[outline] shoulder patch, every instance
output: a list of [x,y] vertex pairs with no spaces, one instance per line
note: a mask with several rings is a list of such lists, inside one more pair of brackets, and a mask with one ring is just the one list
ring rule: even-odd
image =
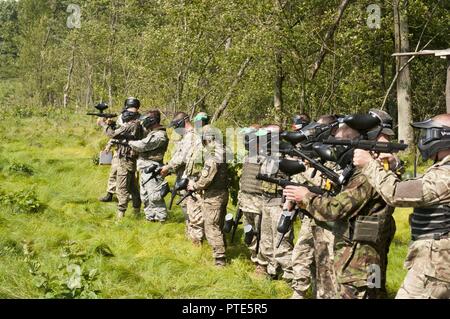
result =
[[210,172],[211,167],[209,165],[205,165],[203,169],[201,174],[203,178],[204,177],[208,177],[208,176]]
[[414,179],[416,180],[408,180],[398,183],[395,192],[395,197],[401,199],[407,198],[410,199],[416,199],[420,200],[423,196],[423,189],[422,180],[418,179]]

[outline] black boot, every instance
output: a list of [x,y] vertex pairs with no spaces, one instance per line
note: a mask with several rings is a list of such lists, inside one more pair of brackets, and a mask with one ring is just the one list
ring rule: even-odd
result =
[[113,194],[108,192],[105,196],[99,199],[99,201],[104,202],[112,202],[113,198]]

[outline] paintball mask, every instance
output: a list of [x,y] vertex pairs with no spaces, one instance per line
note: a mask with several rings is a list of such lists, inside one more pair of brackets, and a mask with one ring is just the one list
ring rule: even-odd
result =
[[138,112],[134,112],[126,110],[124,110],[121,116],[124,123],[127,123],[132,121],[135,120],[139,119],[140,115]]
[[321,160],[325,162],[328,161],[336,163],[340,168],[344,168],[348,166],[348,165],[352,163],[353,155],[353,149],[347,146],[335,145],[330,145],[319,143],[314,143],[313,148],[314,152],[321,158]]
[[430,119],[425,121],[412,123],[411,126],[414,128],[421,129],[421,134],[419,140],[418,147],[423,159],[427,160],[435,156],[439,151],[443,150],[450,149],[450,127],[441,124]]
[[176,129],[183,129],[185,127],[186,121],[187,120],[189,119],[189,116],[185,116],[184,118],[178,119],[173,120],[170,124],[169,127]]
[[306,118],[299,115],[295,115],[293,119],[292,129],[295,131],[299,131],[300,130],[311,122],[306,119]]
[[151,116],[145,116],[141,117],[141,123],[144,128],[148,130],[153,126],[159,123],[159,119],[155,117]]

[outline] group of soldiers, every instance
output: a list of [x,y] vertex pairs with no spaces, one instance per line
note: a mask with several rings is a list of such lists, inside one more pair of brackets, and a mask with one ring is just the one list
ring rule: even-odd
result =
[[[365,117],[326,115],[312,122],[305,113],[294,116],[292,130],[302,137],[292,147],[300,150],[305,147],[305,141],[314,141],[309,161],[293,152],[285,152],[279,138],[282,127],[272,124],[262,126],[255,124],[241,130],[247,152],[243,160],[238,199],[238,210],[244,217],[244,233],[251,231],[254,235],[247,243],[256,273],[274,279],[281,278],[290,283],[293,289],[292,299],[302,299],[310,295],[314,298],[341,298],[348,299],[381,298],[386,296],[386,276],[389,248],[396,230],[393,217],[394,207],[415,207],[410,219],[412,241],[405,264],[408,272],[396,298],[450,298],[450,114],[443,114],[422,122],[412,123],[413,127],[422,131],[418,146],[423,158],[433,160],[434,164],[421,176],[401,181],[402,163],[395,154],[356,147],[327,145],[321,135],[340,141],[373,141],[377,145],[388,146],[395,136],[392,117],[382,110],[372,109]],[[101,201],[110,201],[114,191],[118,199],[118,218],[123,218],[130,198],[137,215],[143,202],[146,219],[150,221],[166,221],[167,211],[164,197],[170,190],[164,178],[169,174],[176,174],[177,180],[188,179],[188,186],[181,193],[187,199],[180,204],[186,217],[186,235],[197,247],[205,237],[212,248],[216,266],[222,267],[226,265],[224,224],[228,199],[227,149],[215,128],[210,125],[208,115],[202,111],[191,120],[185,112],[176,113],[170,125],[181,138],[176,144],[168,164],[162,162],[169,142],[159,111],[151,111],[141,115],[138,111],[141,103],[135,97],[125,100],[124,111],[116,123],[99,119],[98,124],[103,126],[113,145],[117,146],[107,196]],[[290,216],[295,212],[301,217],[301,227],[295,243],[293,226],[280,235],[280,224]],[[300,164],[305,168],[292,174],[281,168],[281,159]],[[160,168],[156,177],[148,173],[147,168],[154,164]],[[262,175],[281,180],[290,180],[286,185],[259,177]],[[338,182],[327,177],[329,170],[341,177]],[[328,155],[320,158],[321,166],[313,165],[321,152]],[[135,167],[139,170],[140,192],[139,197]],[[371,120],[363,125],[357,121],[367,118]]]

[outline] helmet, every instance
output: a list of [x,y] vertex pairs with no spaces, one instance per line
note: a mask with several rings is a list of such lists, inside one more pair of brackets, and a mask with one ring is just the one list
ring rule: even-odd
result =
[[437,153],[442,150],[450,149],[450,127],[444,125],[431,119],[421,122],[416,122],[411,124],[412,127],[423,130],[421,136],[419,140],[418,147],[420,152],[422,156],[425,160],[430,158]]
[[139,109],[140,107],[140,101],[137,99],[133,97],[130,97],[126,99],[124,103],[124,109],[133,108]]

